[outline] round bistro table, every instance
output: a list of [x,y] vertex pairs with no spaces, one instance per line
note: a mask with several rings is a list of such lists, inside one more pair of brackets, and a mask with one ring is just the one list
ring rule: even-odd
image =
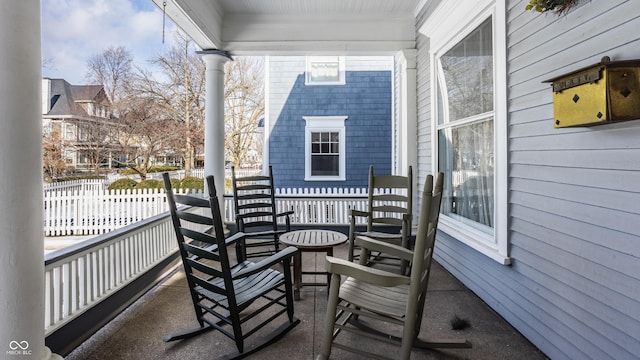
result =
[[[341,244],[347,241],[347,236],[339,232],[328,230],[314,229],[308,230],[298,230],[285,233],[279,237],[280,242],[289,246],[295,246],[299,251],[294,255],[293,262],[294,292],[294,300],[300,300],[300,288],[303,286],[329,286],[330,282],[330,275],[326,272],[313,271],[307,272],[303,272],[301,266],[301,258],[302,252],[324,252],[329,256],[333,256],[333,247]],[[302,283],[302,274],[309,275],[314,275],[327,274],[327,283]]]

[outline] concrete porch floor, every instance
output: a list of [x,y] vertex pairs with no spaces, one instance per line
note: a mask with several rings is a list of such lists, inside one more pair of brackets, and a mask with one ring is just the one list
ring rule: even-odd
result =
[[[147,293],[131,306],[68,355],[66,360],[135,359],[214,359],[223,354],[232,352],[235,346],[231,340],[219,333],[213,331],[185,340],[167,343],[162,340],[166,335],[197,326],[182,267]],[[546,359],[545,355],[438,264],[433,262],[420,337],[466,339],[474,345],[471,349],[412,350],[412,359],[510,359],[529,360]],[[326,306],[326,287],[308,286],[301,289],[301,300],[295,303],[295,314],[302,322],[276,343],[247,358],[252,359],[315,359],[321,346]],[[358,347],[393,356],[397,348],[390,345],[354,337],[348,341],[357,343]],[[324,253],[303,253],[303,262],[305,269],[324,270]],[[451,329],[450,321],[455,315],[470,322],[470,327],[457,331]],[[334,349],[330,358],[341,359],[358,359],[357,355]],[[347,245],[343,244],[334,249],[335,256],[346,258]],[[305,277],[304,281],[313,280]],[[251,336],[246,342],[251,343]],[[283,323],[279,317],[278,324]]]

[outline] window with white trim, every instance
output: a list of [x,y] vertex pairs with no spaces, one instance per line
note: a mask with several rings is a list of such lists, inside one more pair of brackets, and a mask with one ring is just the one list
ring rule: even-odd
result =
[[510,264],[508,255],[507,202],[506,70],[505,2],[489,0],[461,0],[457,2],[442,2],[419,31],[430,38],[432,73],[433,153],[436,160],[433,169],[445,173],[445,183],[439,228],[450,235],[480,252],[503,264]]
[[321,116],[319,117],[303,117],[306,122],[305,135],[305,180],[310,181],[343,181],[346,179],[345,170],[345,124],[346,116]]
[[64,139],[67,140],[75,140],[75,125],[71,124],[64,124],[65,133],[64,135]]
[[445,173],[445,186],[442,207],[443,214],[493,236],[494,200],[493,194],[494,180],[493,138],[494,118],[492,20],[490,17],[459,42],[439,57],[437,61],[438,132],[438,169]]
[[343,85],[346,83],[345,76],[345,56],[307,56],[306,59],[305,85]]

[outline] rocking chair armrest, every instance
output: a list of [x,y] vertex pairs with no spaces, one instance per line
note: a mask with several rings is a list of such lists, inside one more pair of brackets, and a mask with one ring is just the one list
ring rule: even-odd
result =
[[349,214],[349,216],[354,217],[368,217],[370,216],[369,212],[363,211],[362,210],[350,209]]
[[413,251],[407,249],[401,246],[396,245],[389,243],[377,240],[371,238],[366,236],[358,236],[355,240],[355,244],[370,251],[377,251],[397,257],[403,260],[411,261],[413,258]]
[[294,212],[293,210],[289,210],[281,213],[276,214],[276,218],[283,217],[285,218],[285,223],[284,225],[286,230],[284,231],[289,232],[291,227],[291,223],[290,216],[294,214]]
[[327,271],[333,274],[337,274],[351,277],[370,284],[387,287],[396,286],[410,283],[410,278],[406,276],[354,263],[347,260],[329,256],[326,257],[325,267]]
[[286,211],[281,213],[276,214],[277,217],[288,216],[293,215],[295,212],[292,210],[288,210],[290,211]]
[[408,213],[404,213],[402,216],[402,221],[405,223],[410,223],[412,220],[412,214]]
[[238,272],[233,275],[233,279],[238,279],[246,277],[265,270],[275,264],[280,263],[287,259],[291,259],[296,252],[298,252],[297,248],[290,246],[276,253],[253,264]]
[[225,243],[227,246],[230,245],[234,244],[240,240],[244,238],[245,238],[246,234],[242,232],[238,232],[234,234],[225,239]]

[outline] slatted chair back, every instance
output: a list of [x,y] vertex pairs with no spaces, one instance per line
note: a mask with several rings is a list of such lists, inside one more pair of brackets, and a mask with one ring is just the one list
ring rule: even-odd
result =
[[[350,261],[359,258],[355,252],[355,237],[362,235],[400,245],[406,248],[411,246],[410,241],[412,226],[413,198],[413,182],[412,167],[409,166],[406,176],[398,175],[376,175],[372,165],[369,169],[368,192],[368,207],[366,211],[351,210],[350,215],[349,242],[349,250],[348,255]],[[379,263],[400,265],[400,272],[405,273],[408,262],[399,260],[390,256],[379,256],[371,261]],[[364,231],[357,231],[357,217],[365,217],[367,226]]]
[[443,193],[443,173],[439,172],[435,181],[435,186],[433,186],[433,177],[429,176],[422,194],[422,202],[420,208],[418,226],[415,246],[413,250],[413,258],[410,271],[412,288],[409,295],[410,301],[409,307],[415,307],[407,310],[407,314],[414,310],[416,314],[416,322],[415,327],[419,333],[421,324],[430,273],[432,256],[433,255],[442,199]]
[[277,211],[272,167],[268,166],[268,174],[240,177],[236,176],[235,167],[232,167],[232,178],[236,224],[238,231],[245,233],[246,237],[245,241],[240,245],[245,248],[238,250],[247,257],[253,257],[269,255],[279,250],[279,237],[282,233],[290,231],[290,216],[294,211],[279,213]]
[[[388,225],[403,226],[404,219],[407,214],[412,214],[412,169],[410,165],[407,176],[395,175],[374,175],[374,166],[370,166],[368,183],[369,188],[368,195],[369,213],[372,215],[368,217],[367,231],[373,231],[375,225]],[[411,219],[407,219],[409,228],[411,225]]]
[[[267,259],[259,265],[245,260],[240,260],[229,251],[238,242],[244,240],[244,234],[239,233],[227,235],[224,228],[213,176],[207,176],[208,199],[185,195],[174,194],[168,173],[164,173],[163,177],[173,224],[196,318],[199,324],[197,328],[166,337],[164,341],[172,341],[186,338],[211,330],[217,330],[235,341],[238,355],[245,356],[271,343],[295,326],[299,321],[293,317],[293,295],[290,268],[291,259],[296,249],[287,249]],[[263,341],[245,351],[244,339],[281,315],[285,314],[289,320]],[[244,324],[246,320],[275,307],[274,311],[266,312],[261,320],[253,324],[253,329],[248,329]],[[283,272],[272,269],[275,264],[282,266]]]

